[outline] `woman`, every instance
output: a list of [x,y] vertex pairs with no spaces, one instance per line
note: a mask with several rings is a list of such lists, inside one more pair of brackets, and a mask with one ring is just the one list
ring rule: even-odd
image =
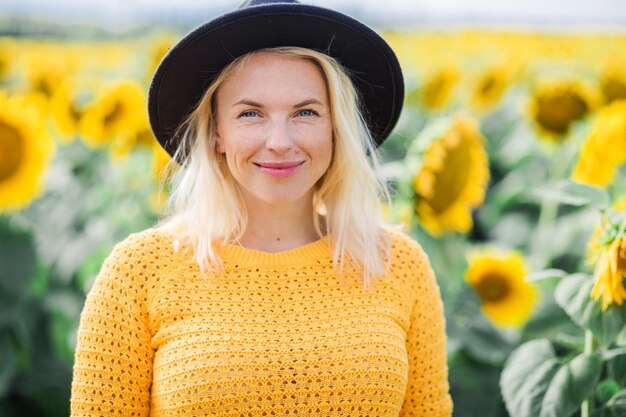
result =
[[158,226],[133,235],[117,245],[101,269],[81,315],[72,389],[72,415],[230,416],[299,415],[342,416],[451,416],[452,405],[448,391],[444,323],[440,293],[426,256],[416,242],[386,226],[380,217],[380,197],[386,195],[369,162],[376,161],[375,148],[390,132],[398,118],[403,97],[401,73],[395,56],[383,39],[361,23],[339,13],[317,7],[264,1],[244,3],[239,10],[215,19],[185,36],[164,58],[151,84],[149,110],[154,135],[181,166],[174,179],[172,198],[173,213]]

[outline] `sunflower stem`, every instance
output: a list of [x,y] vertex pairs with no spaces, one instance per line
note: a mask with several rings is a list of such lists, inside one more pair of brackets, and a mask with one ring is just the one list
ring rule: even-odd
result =
[[[591,354],[595,351],[597,346],[591,330],[585,330],[585,337],[584,354]],[[592,413],[593,409],[594,397],[593,399],[593,393],[581,404],[581,417],[590,417]]]
[[[552,259],[552,254],[551,247],[543,242],[543,239],[550,235],[558,214],[559,202],[545,198],[541,202],[538,223],[534,233],[533,246],[533,267],[537,270],[548,267]],[[553,182],[554,180],[563,179],[574,155],[576,150],[575,143],[567,138],[564,138],[553,156],[548,172],[548,181]]]

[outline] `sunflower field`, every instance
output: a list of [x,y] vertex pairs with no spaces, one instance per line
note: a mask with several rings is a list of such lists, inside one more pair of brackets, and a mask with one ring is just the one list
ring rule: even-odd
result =
[[[381,149],[382,173],[394,192],[384,212],[390,221],[400,224],[423,245],[436,273],[445,304],[450,384],[455,417],[626,417],[626,89],[626,34],[510,32],[469,30],[439,31],[384,31],[401,60],[406,80],[406,104],[397,129]],[[111,247],[129,234],[152,226],[163,214],[168,194],[167,173],[176,168],[152,136],[147,119],[146,95],[151,76],[163,55],[181,33],[154,32],[140,36],[91,41],[54,38],[0,37],[0,381],[0,416],[68,416],[75,334],[85,297]]]

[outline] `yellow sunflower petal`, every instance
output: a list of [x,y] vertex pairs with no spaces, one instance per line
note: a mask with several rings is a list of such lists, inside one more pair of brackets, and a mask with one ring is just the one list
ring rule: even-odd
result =
[[451,120],[449,127],[442,137],[434,140],[424,154],[421,166],[413,181],[413,186],[416,193],[415,210],[420,223],[431,235],[438,236],[446,232],[468,232],[472,226],[471,211],[482,204],[489,178],[488,161],[484,146],[484,139],[480,133],[475,120],[460,115]]
[[125,134],[136,131],[145,117],[145,99],[143,90],[136,82],[125,81],[106,89],[95,101],[88,105],[80,122],[80,130],[84,141],[90,146],[99,147],[109,142],[121,134]]
[[546,82],[538,86],[532,98],[530,106],[531,117],[538,133],[541,138],[556,141],[562,140],[568,133],[572,123],[587,116],[595,104],[595,98],[592,92],[581,83],[576,81],[559,81],[551,83]]
[[619,166],[626,163],[626,99],[614,102],[600,110],[589,134],[579,153],[578,160],[572,174],[572,180],[593,185],[606,186],[612,182]]
[[[624,286],[624,280],[626,276],[626,234],[623,233],[614,237],[608,242],[605,235],[605,229],[609,227],[609,219],[603,218],[600,225],[597,226],[592,237],[589,242],[587,248],[587,256],[594,267],[594,274],[595,282],[590,295],[592,299],[597,300],[602,299],[602,308],[604,312],[613,304],[622,305],[626,297],[626,289]],[[617,203],[613,205],[613,209],[623,213],[626,217],[626,197],[622,197]]]
[[29,96],[9,98],[0,93],[0,212],[6,211],[10,212],[18,210],[24,207],[42,191],[44,176],[51,158],[55,150],[54,142],[44,127],[44,117],[41,112],[40,105],[29,100]]
[[538,298],[538,293],[533,285],[525,281],[526,271],[522,255],[517,252],[499,252],[492,250],[476,251],[471,256],[465,279],[475,288],[481,302],[481,309],[488,318],[497,325],[504,326],[521,326],[527,321]]

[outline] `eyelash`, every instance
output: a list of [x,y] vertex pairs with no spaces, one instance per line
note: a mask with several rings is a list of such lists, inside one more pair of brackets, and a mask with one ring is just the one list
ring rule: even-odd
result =
[[299,113],[306,112],[310,112],[311,114],[311,116],[315,116],[320,115],[315,110],[309,109],[303,109],[298,112]]
[[[302,109],[297,112],[297,114],[299,114],[303,112],[308,112],[312,113],[308,116],[303,116],[306,117],[313,116],[317,116],[320,114],[314,110],[310,109]],[[258,116],[258,112],[254,110],[247,110],[239,114],[238,118],[247,118],[246,114],[254,113],[253,114]]]

